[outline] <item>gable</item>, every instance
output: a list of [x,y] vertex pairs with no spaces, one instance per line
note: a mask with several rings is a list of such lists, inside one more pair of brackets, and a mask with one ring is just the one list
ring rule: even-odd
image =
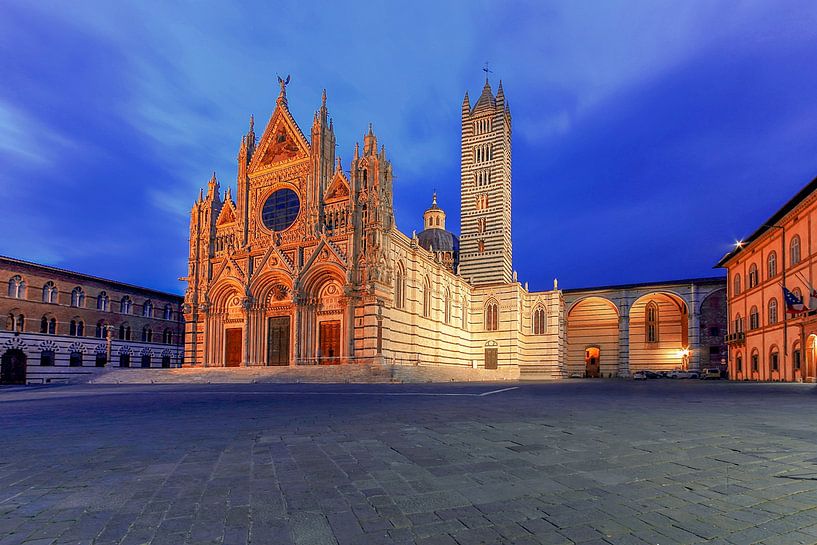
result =
[[349,198],[350,190],[348,182],[342,172],[336,172],[336,173],[326,192],[325,200],[326,202]]
[[236,220],[234,211],[232,206],[228,202],[222,209],[219,215],[216,225],[219,227],[230,224],[235,223]]
[[272,115],[250,164],[249,171],[252,172],[269,168],[277,164],[283,164],[298,159],[307,158],[309,154],[309,146],[301,131],[285,107],[279,103]]

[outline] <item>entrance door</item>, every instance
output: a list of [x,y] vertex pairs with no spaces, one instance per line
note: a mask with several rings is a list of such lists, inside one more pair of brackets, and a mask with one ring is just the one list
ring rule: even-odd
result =
[[586,349],[585,360],[586,367],[585,376],[588,378],[600,378],[600,351],[598,347],[590,347]]
[[286,316],[284,317],[272,317],[268,319],[268,333],[267,346],[268,350],[267,359],[267,365],[272,366],[289,366],[290,317]]
[[498,369],[498,348],[494,347],[485,347],[485,369],[494,370]]
[[0,383],[5,384],[25,384],[26,380],[26,357],[23,351],[19,349],[7,350],[2,357],[2,362],[0,365]]
[[319,349],[320,364],[334,364],[339,363],[340,351],[340,321],[326,321],[320,323],[319,338],[320,345]]
[[241,365],[242,343],[242,330],[239,328],[231,328],[226,330],[225,349],[225,365],[228,367],[238,367]]

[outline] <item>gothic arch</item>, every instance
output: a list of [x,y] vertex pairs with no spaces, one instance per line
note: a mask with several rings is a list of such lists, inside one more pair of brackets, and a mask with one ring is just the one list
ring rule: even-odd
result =
[[598,373],[602,376],[617,376],[619,372],[619,309],[611,300],[601,296],[589,295],[574,302],[569,308],[566,321],[567,349],[567,370],[570,375],[584,376],[587,371],[586,350],[591,347],[597,350],[594,355],[598,364]]

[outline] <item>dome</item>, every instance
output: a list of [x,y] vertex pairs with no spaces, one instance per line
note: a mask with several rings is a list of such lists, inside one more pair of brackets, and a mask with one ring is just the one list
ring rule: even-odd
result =
[[433,228],[431,229],[426,229],[417,234],[418,241],[420,246],[428,250],[436,252],[459,252],[459,240],[457,236],[450,232],[442,229]]

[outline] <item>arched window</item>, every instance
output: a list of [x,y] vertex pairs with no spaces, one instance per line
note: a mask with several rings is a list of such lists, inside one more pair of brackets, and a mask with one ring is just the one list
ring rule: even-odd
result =
[[449,288],[446,288],[444,294],[444,320],[446,324],[450,323],[451,319],[451,296]]
[[741,290],[741,277],[739,273],[734,274],[733,283],[733,295],[737,295],[740,294]]
[[744,331],[744,325],[742,316],[738,313],[736,316],[734,323],[734,332],[736,333],[740,333]]
[[119,340],[131,340],[131,330],[130,326],[126,323],[120,325],[119,332]]
[[466,301],[465,296],[461,296],[461,327],[463,330],[467,330],[468,324],[468,310]]
[[799,263],[801,259],[801,256],[800,249],[801,251],[800,238],[797,234],[790,240],[790,264],[793,266]]
[[142,331],[142,341],[145,342],[152,342],[152,330],[149,326],[145,326]]
[[776,252],[772,251],[768,256],[767,261],[767,277],[772,278],[777,275],[777,261]]
[[6,327],[8,331],[18,332],[19,333],[24,331],[25,316],[21,314],[17,315],[16,316],[13,312],[8,315]]
[[71,306],[80,308],[84,307],[85,303],[85,295],[83,289],[80,287],[76,287],[72,290],[71,299]]
[[172,305],[168,303],[164,306],[163,317],[166,320],[171,320],[173,311],[172,309]]
[[56,334],[56,320],[53,318],[49,318],[47,315],[42,317],[41,322],[40,333],[45,334]]
[[534,335],[541,335],[545,334],[547,327],[546,313],[544,307],[540,305],[533,311],[532,322],[532,330]]
[[737,372],[741,372],[743,371],[742,358],[742,354],[738,353],[735,360],[736,366],[736,370]]
[[752,351],[751,358],[750,357],[751,363],[751,371],[754,372],[758,372],[759,368],[759,354],[757,350],[756,349]]
[[793,368],[796,372],[801,370],[801,363],[802,354],[799,342],[795,341],[793,345],[792,354],[792,358]]
[[25,282],[20,275],[15,275],[9,280],[8,287],[8,297],[17,299],[21,299],[25,297],[25,289],[26,285]]
[[151,317],[152,319],[153,313],[153,305],[151,301],[147,299],[143,305],[143,311],[142,315],[145,317]]
[[498,305],[496,301],[492,300],[486,303],[484,314],[484,323],[486,331],[496,331],[498,328]]
[[395,307],[401,309],[405,308],[405,274],[402,263],[398,263],[395,278]]
[[173,340],[173,334],[171,329],[170,328],[166,328],[163,333],[163,343],[166,344],[172,344]]
[[101,311],[109,311],[109,298],[106,292],[103,291],[99,293],[97,300],[97,309]]
[[772,298],[768,303],[768,324],[773,325],[777,323],[778,319],[778,306],[776,298]]
[[427,277],[424,281],[423,292],[423,317],[430,317],[431,313],[431,286]]
[[106,333],[106,324],[104,320],[101,320],[97,322],[95,336],[98,338],[104,338],[107,336]]
[[770,350],[769,357],[770,370],[775,372],[779,371],[779,352],[777,347],[773,346]]
[[757,307],[753,306],[750,311],[750,324],[749,329],[752,330],[759,328],[759,315]]
[[71,320],[69,326],[69,335],[74,336],[76,336],[77,330],[77,324],[76,320]]
[[42,350],[40,358],[40,366],[53,366],[55,359],[55,354],[53,350]]
[[6,330],[9,331],[14,331],[15,325],[15,316],[13,313],[9,313],[7,317],[6,324]]
[[655,301],[651,301],[646,305],[645,316],[645,332],[646,342],[651,343],[656,343],[659,339],[659,308]]
[[123,296],[120,302],[120,313],[125,314],[130,314],[132,307],[132,301],[129,296]]
[[44,303],[57,303],[57,289],[54,283],[49,280],[43,287],[43,295],[42,299]]
[[758,285],[758,272],[756,264],[752,263],[750,266],[748,274],[747,289],[750,289]]

